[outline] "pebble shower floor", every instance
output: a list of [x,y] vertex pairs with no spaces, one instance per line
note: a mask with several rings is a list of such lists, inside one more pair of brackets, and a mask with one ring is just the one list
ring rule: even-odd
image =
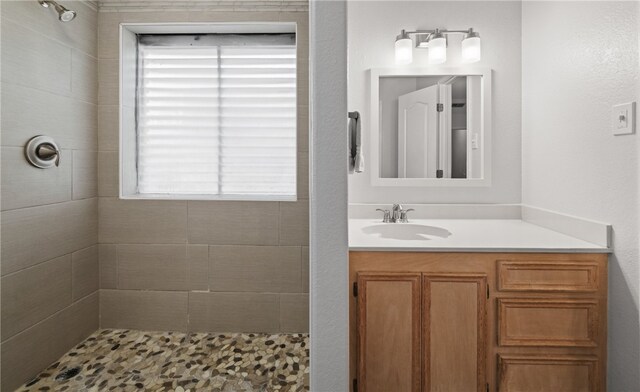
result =
[[[234,392],[309,391],[309,348],[307,334],[219,334],[135,331],[131,330],[99,330],[71,350],[34,379],[21,387],[17,391],[66,391],[73,392],[88,391],[173,391],[177,392],[198,391]],[[77,367],[81,370],[76,376],[63,379],[62,374]]]

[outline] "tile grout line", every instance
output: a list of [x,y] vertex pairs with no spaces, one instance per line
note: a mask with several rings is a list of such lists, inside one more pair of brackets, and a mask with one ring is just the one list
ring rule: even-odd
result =
[[15,338],[19,335],[37,326],[67,310],[75,305],[80,302],[86,299],[94,294],[98,293],[99,289],[91,293],[84,296],[75,301],[72,300],[69,304],[50,315],[46,317],[23,329],[7,338],[1,341],[0,344],[4,344],[11,340]]
[[[48,40],[52,41],[61,45],[71,50],[76,50],[78,51],[87,57],[98,59],[97,54],[97,41],[98,33],[96,30],[96,54],[95,56],[89,53],[78,47],[70,45],[70,44],[53,37],[49,36],[42,32],[30,27],[26,24],[22,24],[8,17],[2,16],[0,19],[9,22],[26,29]],[[96,11],[96,16],[98,16],[97,13]]]
[[81,98],[71,94],[64,94],[57,92],[45,89],[28,84],[24,84],[17,82],[7,81],[3,81],[2,84],[8,84],[12,86],[21,88],[25,88],[52,95],[59,97],[65,98],[73,101],[85,104],[95,106],[96,110],[99,105],[98,100],[94,102],[87,101]]
[[93,246],[97,246],[99,244],[95,244],[91,245],[57,256],[51,258],[26,267],[20,269],[0,276],[0,279],[5,279],[3,278],[8,277],[42,265],[49,262],[62,257],[68,256],[72,257],[72,254],[80,251],[85,250]]

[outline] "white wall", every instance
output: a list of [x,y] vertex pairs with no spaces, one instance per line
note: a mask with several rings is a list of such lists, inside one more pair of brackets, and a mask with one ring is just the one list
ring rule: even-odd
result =
[[[363,137],[366,173],[352,175],[349,179],[349,202],[354,203],[390,203],[394,202],[413,203],[519,203],[521,198],[521,36],[521,3],[517,1],[482,2],[478,1],[461,2],[457,1],[350,1],[348,5],[349,87],[348,97],[349,110],[359,110],[363,116]],[[436,28],[456,29],[475,28],[482,36],[483,58],[476,66],[493,68],[493,183],[491,187],[458,188],[405,188],[373,187],[370,182],[369,119],[369,91],[367,70],[373,67],[394,67],[394,42],[401,29]],[[441,66],[450,67],[459,65],[459,36],[450,40],[447,63]],[[414,51],[414,66],[426,66],[425,51]]]
[[638,368],[640,349],[640,335],[638,305],[639,270],[638,266],[639,136],[611,136],[611,105],[640,100],[638,80],[639,72],[638,41],[639,17],[638,2],[524,2],[522,11],[523,139],[523,203],[578,216],[611,223],[614,230],[614,255],[610,257],[609,302],[609,361],[608,382],[610,391],[640,391],[640,375]]
[[311,147],[310,262],[311,271],[310,292],[311,319],[310,332],[310,376],[311,390],[315,392],[336,392],[349,391],[348,338],[348,308],[349,302],[347,235],[347,183],[346,172],[347,138],[344,126],[347,117],[346,76],[347,52],[344,37],[346,33],[346,6],[344,1],[310,0],[311,95]]

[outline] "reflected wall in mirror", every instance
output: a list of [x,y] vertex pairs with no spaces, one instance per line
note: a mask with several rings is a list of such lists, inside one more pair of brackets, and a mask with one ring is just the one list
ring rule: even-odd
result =
[[[372,70],[372,129],[373,175],[376,185],[411,185],[407,182],[427,185],[438,181],[451,186],[456,179],[456,185],[484,185],[488,183],[489,133],[489,84],[490,71],[428,73],[391,70]],[[421,184],[418,180],[430,180]]]

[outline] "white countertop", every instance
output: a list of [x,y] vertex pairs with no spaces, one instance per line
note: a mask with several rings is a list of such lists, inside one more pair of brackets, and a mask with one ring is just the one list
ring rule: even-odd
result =
[[[389,251],[462,252],[513,252],[576,253],[611,253],[608,248],[517,219],[411,219],[409,224],[397,223],[382,223],[380,219],[349,219],[349,247],[351,251]],[[396,235],[394,228],[390,227],[397,225],[412,225],[402,229],[405,235]]]

